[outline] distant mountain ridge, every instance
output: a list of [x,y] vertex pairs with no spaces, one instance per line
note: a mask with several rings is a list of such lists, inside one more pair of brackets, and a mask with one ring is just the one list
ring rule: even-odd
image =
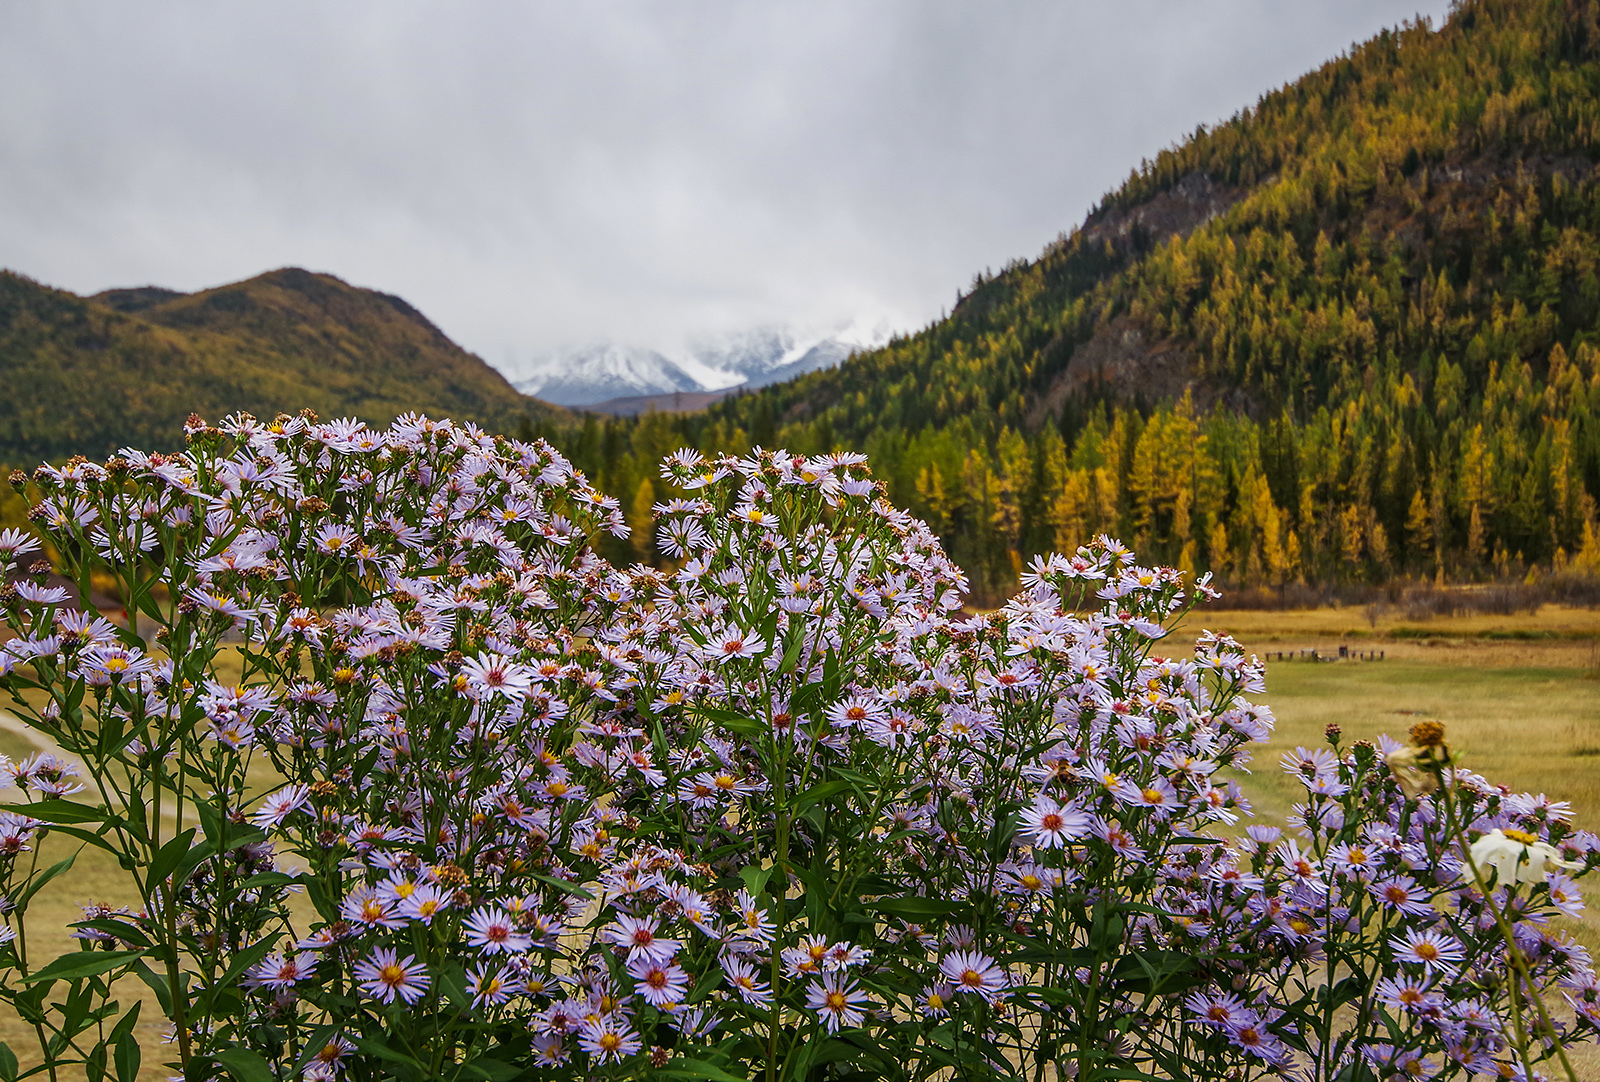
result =
[[1081,222],[1032,258],[978,276],[947,317],[833,368],[648,423],[577,434],[575,460],[611,492],[667,495],[646,466],[659,446],[865,451],[891,499],[931,523],[984,599],[1007,597],[1034,556],[1076,548],[1102,531],[1128,540],[1145,560],[1216,573],[1225,583],[1275,588],[1426,577],[1475,581],[1600,571],[1600,0],[1457,0],[1439,28],[1422,19],[1382,32],[1140,165]]
[[[762,328],[742,334],[695,344],[673,353],[607,342],[547,356],[536,362],[532,374],[515,382],[518,389],[561,405],[624,413],[636,412],[635,399],[685,393],[694,395],[762,387],[842,362],[861,347],[882,341],[853,341],[840,336],[802,337],[785,328]],[[623,407],[613,410],[606,403],[621,399]]]
[[519,393],[495,369],[454,343],[410,304],[396,296],[353,286],[333,276],[286,267],[245,280],[190,294],[153,286],[109,290],[88,298],[43,285],[20,274],[0,270],[0,376],[8,392],[0,398],[0,461],[15,463],[76,453],[104,455],[126,444],[160,449],[180,444],[183,419],[192,411],[213,420],[240,409],[268,417],[309,407],[324,416],[350,415],[381,424],[408,410],[477,421],[505,432],[563,417],[566,411]]

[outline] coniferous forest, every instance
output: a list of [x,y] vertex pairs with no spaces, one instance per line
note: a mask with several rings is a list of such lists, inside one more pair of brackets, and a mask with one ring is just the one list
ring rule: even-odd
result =
[[931,523],[983,593],[1002,592],[1035,553],[1076,547],[1103,530],[1124,538],[1146,557],[1249,585],[1376,582],[1411,577],[1466,581],[1600,567],[1596,522],[1600,480],[1600,4],[1589,0],[1467,0],[1440,27],[1414,23],[1386,32],[1140,166],[1076,228],[1031,260],[976,278],[946,319],[834,368],[720,403],[705,413],[539,425],[626,506],[637,528],[667,491],[652,465],[673,448],[865,449],[892,497]]

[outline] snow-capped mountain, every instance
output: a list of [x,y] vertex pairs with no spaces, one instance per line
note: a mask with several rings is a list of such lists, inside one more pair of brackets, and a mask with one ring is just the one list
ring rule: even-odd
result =
[[681,393],[727,392],[737,388],[756,388],[841,362],[853,351],[879,344],[887,338],[886,328],[863,333],[853,327],[832,335],[800,336],[788,329],[768,328],[695,342],[684,348],[668,352],[613,343],[598,344],[541,357],[514,386],[525,393],[566,406],[597,406],[604,409],[611,400]]

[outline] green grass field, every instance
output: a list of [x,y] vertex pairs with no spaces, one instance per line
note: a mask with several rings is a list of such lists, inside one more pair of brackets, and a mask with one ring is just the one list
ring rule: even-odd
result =
[[[1202,611],[1169,640],[1168,652],[1181,656],[1201,627],[1229,631],[1257,653],[1311,649],[1334,655],[1341,641],[1360,651],[1384,650],[1384,661],[1268,661],[1266,693],[1256,697],[1274,708],[1279,724],[1271,742],[1258,752],[1251,776],[1242,779],[1262,820],[1280,822],[1300,792],[1300,785],[1279,768],[1278,756],[1297,745],[1318,745],[1329,722],[1340,724],[1347,740],[1389,733],[1401,739],[1413,723],[1426,717],[1444,722],[1453,748],[1469,767],[1500,783],[1572,802],[1577,825],[1600,831],[1600,613],[1583,610],[1548,610],[1527,616],[1433,621],[1418,632],[1394,619],[1372,625],[1360,609],[1285,613]],[[88,901],[131,902],[124,875],[108,857],[93,851],[83,854],[71,877],[35,902],[31,926],[42,934],[39,948],[67,949],[64,924],[80,918],[79,904]],[[140,1031],[148,1061],[141,1079],[163,1079],[167,1073],[150,1063],[161,1058],[160,1027],[147,1001]],[[0,1035],[26,1059],[31,1034],[15,1018],[0,1017]],[[1591,913],[1587,920],[1568,923],[1576,937],[1600,954],[1600,918]],[[17,758],[34,750],[26,738],[0,728],[0,752]],[[1575,1062],[1583,1079],[1600,1079],[1600,1055],[1581,1050]],[[60,846],[52,841],[40,857],[59,860]],[[142,986],[129,986],[125,999],[141,998]],[[1600,910],[1600,887],[1588,892]]]

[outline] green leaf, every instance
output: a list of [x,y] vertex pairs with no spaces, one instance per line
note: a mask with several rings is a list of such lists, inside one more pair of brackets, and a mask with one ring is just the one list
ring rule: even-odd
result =
[[658,1077],[704,1080],[711,1082],[747,1082],[744,1077],[734,1075],[712,1064],[697,1060],[681,1057],[669,1061],[665,1068],[658,1069],[655,1073]]
[[223,1065],[237,1082],[276,1082],[269,1063],[256,1052],[240,1047],[234,1047],[214,1053],[214,1058]]
[[110,817],[106,809],[57,798],[52,798],[30,803],[0,805],[0,810],[8,811],[45,822],[70,824],[100,822]]
[[758,737],[766,732],[766,727],[761,722],[731,710],[706,706],[700,706],[695,711],[698,716],[707,721],[746,737]]
[[555,878],[532,872],[534,878],[566,893],[572,894],[582,898],[592,900],[595,896],[583,887]]
[[[73,837],[87,844],[103,850],[120,858],[121,854],[117,848],[109,842],[99,833],[92,832],[77,827],[62,825],[54,825],[50,828],[53,834]],[[102,831],[108,828],[102,827]]]
[[52,880],[70,869],[75,862],[75,853],[48,868],[29,884],[26,890],[20,893],[15,900],[15,904],[18,909],[25,909],[32,898],[43,887]]
[[462,1067],[462,1075],[467,1078],[488,1080],[486,1082],[507,1082],[522,1077],[522,1071],[514,1066],[494,1059],[480,1058],[469,1062]]
[[130,1034],[124,1034],[116,1041],[113,1059],[114,1066],[118,1082],[136,1082],[141,1064],[141,1052],[137,1040]]
[[224,829],[223,821],[214,808],[204,801],[200,801],[195,804],[195,810],[200,821],[205,837],[216,846],[220,846],[222,842]]
[[85,950],[62,955],[35,973],[22,978],[23,983],[33,983],[50,980],[74,980],[107,972],[132,962],[144,956],[144,950],[104,952]]
[[788,675],[797,667],[799,655],[804,643],[805,637],[803,627],[790,635],[790,641],[783,656],[779,669],[779,675]]
[[116,1042],[125,1036],[130,1035],[139,1018],[142,1003],[136,1001],[133,1006],[117,1023],[113,1029],[108,1040],[112,1042]]
[[720,966],[707,966],[705,971],[693,987],[685,1001],[690,1004],[695,1004],[700,1002],[704,999],[723,981],[724,977]]
[[[151,862],[148,875],[148,881],[152,886],[164,882],[174,871],[193,846],[193,841],[197,832],[195,828],[189,828],[171,839],[158,850]],[[179,883],[174,886],[183,885]]]
[[416,1059],[392,1048],[385,1041],[363,1038],[355,1038],[354,1042],[358,1050],[365,1054],[410,1068],[419,1074],[423,1069],[423,1065]]
[[82,1061],[86,1082],[100,1082],[105,1077],[106,1049],[102,1043],[91,1048]]
[[7,1044],[0,1042],[0,1082],[15,1082],[19,1075],[19,1064],[17,1058]]
[[747,889],[753,898],[759,896],[770,878],[772,873],[772,869],[748,865],[740,870],[739,874]]
[[141,959],[135,963],[134,972],[155,994],[164,1014],[170,1017],[172,1012],[172,1001],[171,990],[165,978],[154,971],[146,962]]
[[874,874],[869,874],[861,877],[856,884],[856,891],[863,896],[869,896],[892,895],[904,888],[905,884],[901,878]]
[[303,880],[307,895],[319,915],[329,922],[341,919],[339,902],[332,897],[321,880],[313,877]]
[[447,1002],[459,1009],[465,1010],[470,1004],[464,967],[458,962],[452,962],[436,970],[436,985]]
[[110,918],[97,918],[71,923],[69,927],[103,932],[144,948],[151,947],[151,942],[143,930],[127,922]]
[[182,852],[172,874],[172,880],[175,889],[187,883],[199,865],[214,856],[217,851],[211,841],[207,839]]
[[240,890],[255,889],[260,889],[273,886],[296,884],[302,882],[300,877],[287,873],[275,871],[268,871],[254,874],[239,884]]
[[885,915],[895,916],[918,923],[931,919],[947,917],[966,908],[965,904],[914,896],[908,897],[881,899],[867,903],[867,907]]
[[226,987],[231,985],[251,968],[260,963],[270,951],[275,942],[270,939],[264,939],[256,944],[238,953],[222,978],[216,983],[220,986]]
[[794,803],[793,814],[798,817],[811,807],[834,796],[851,790],[853,786],[851,782],[842,780],[835,780],[811,787]]

